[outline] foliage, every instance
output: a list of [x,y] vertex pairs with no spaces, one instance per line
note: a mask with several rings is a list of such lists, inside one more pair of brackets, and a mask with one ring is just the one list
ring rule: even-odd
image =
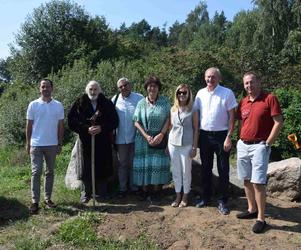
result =
[[33,96],[37,96],[38,88],[35,88],[29,85],[14,83],[16,84],[10,84],[5,90],[0,99],[0,145],[12,145],[16,144],[21,145],[25,142],[25,130],[26,112],[28,104],[28,100],[32,100]]
[[[0,85],[2,82],[6,83],[10,81],[11,77],[11,75],[8,69],[8,63],[9,59],[5,60],[4,59],[0,59]],[[0,89],[0,95],[2,91],[1,90],[1,86]]]
[[[301,1],[263,0],[253,1],[255,5],[254,9],[237,13],[232,22],[228,21],[223,12],[216,12],[210,20],[205,1],[201,1],[188,15],[184,23],[176,22],[169,28],[169,33],[163,28],[153,27],[144,19],[129,26],[122,24],[119,29],[113,30],[108,28],[105,18],[96,16],[92,18],[82,7],[67,0],[53,0],[35,9],[28,17],[17,34],[15,43],[12,47],[12,55],[6,60],[0,60],[0,78],[11,79],[10,84],[0,85],[0,141],[3,145],[14,144],[20,145],[24,143],[25,112],[29,101],[38,98],[37,89],[32,83],[47,75],[55,82],[54,97],[63,103],[66,114],[74,100],[84,92],[85,86],[89,80],[94,79],[99,81],[106,96],[111,97],[117,92],[116,83],[120,77],[127,77],[132,81],[135,91],[145,94],[143,83],[151,75],[156,75],[162,80],[163,88],[160,94],[168,96],[172,102],[175,87],[181,83],[189,83],[194,94],[204,85],[203,76],[205,69],[212,66],[219,67],[223,75],[222,84],[232,89],[238,98],[243,93],[242,76],[247,71],[257,71],[261,76],[264,88],[270,92],[282,87],[294,87],[296,93],[300,93],[301,79],[301,35],[300,27]],[[297,112],[299,110],[291,107],[284,113],[286,118],[284,133],[290,131],[290,124],[296,122],[294,116],[286,114],[286,112]],[[290,155],[294,153],[280,145],[289,145],[283,135],[274,149],[284,150],[283,155]],[[70,142],[72,135],[66,126],[65,142]]]
[[[13,59],[10,63],[10,68],[15,78],[25,82],[34,82],[52,72],[56,72],[67,64],[72,64],[75,59],[82,58],[86,58],[92,61],[99,60],[106,57],[109,53],[107,50],[109,46],[108,41],[109,31],[104,18],[97,17],[91,18],[84,9],[75,3],[68,1],[54,0],[48,3],[43,4],[38,8],[34,9],[32,15],[28,16],[25,22],[22,24],[20,32],[16,36],[16,46],[12,46],[11,50],[13,55]],[[22,69],[22,74],[19,70]]]
[[285,126],[282,130],[280,135],[275,144],[275,150],[274,155],[278,154],[283,159],[291,157],[296,156],[300,157],[301,155],[293,146],[293,145],[287,138],[288,134],[294,133],[297,135],[299,143],[301,140],[301,104],[300,106],[301,100],[301,92],[296,89],[292,88],[280,88],[275,91],[275,93],[279,99],[280,103],[281,103]]

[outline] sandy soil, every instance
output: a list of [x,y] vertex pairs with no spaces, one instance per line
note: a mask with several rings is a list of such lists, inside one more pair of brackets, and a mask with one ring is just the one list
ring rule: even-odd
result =
[[162,192],[162,198],[160,202],[145,201],[141,202],[135,196],[130,195],[121,200],[116,198],[111,201],[110,204],[100,204],[105,215],[105,221],[98,228],[98,234],[108,239],[113,239],[123,241],[127,239],[135,239],[140,235],[145,235],[155,243],[159,249],[301,249],[301,203],[295,202],[285,202],[280,200],[268,198],[266,211],[268,227],[263,234],[258,235],[254,234],[251,230],[254,220],[239,220],[235,217],[237,213],[246,209],[246,201],[244,197],[237,197],[229,199],[229,206],[232,212],[228,215],[221,215],[218,211],[214,201],[208,207],[202,208],[196,208],[194,205],[194,196],[191,194],[189,207],[183,208],[173,208],[170,205],[174,197],[172,186],[167,186]]

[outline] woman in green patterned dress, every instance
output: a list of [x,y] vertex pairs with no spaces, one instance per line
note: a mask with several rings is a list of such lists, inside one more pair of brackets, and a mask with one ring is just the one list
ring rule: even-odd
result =
[[133,181],[135,185],[142,187],[143,193],[142,191],[141,200],[147,199],[149,197],[151,189],[154,191],[151,196],[154,200],[159,195],[158,191],[162,185],[168,183],[170,179],[170,164],[169,157],[166,151],[166,148],[160,149],[151,147],[158,145],[168,131],[169,123],[170,103],[167,97],[158,95],[161,88],[161,82],[157,77],[151,76],[145,82],[144,87],[147,92],[147,96],[138,102],[133,119],[134,119],[135,125],[138,131],[137,131],[135,139],[135,153],[133,167]]

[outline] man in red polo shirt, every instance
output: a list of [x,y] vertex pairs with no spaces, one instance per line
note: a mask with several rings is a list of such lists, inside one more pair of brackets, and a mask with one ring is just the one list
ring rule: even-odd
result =
[[261,82],[258,76],[254,72],[249,72],[244,75],[243,79],[244,87],[248,96],[241,100],[238,107],[237,118],[238,116],[240,131],[240,139],[237,144],[237,163],[238,177],[244,180],[244,188],[248,203],[248,210],[244,212],[237,214],[237,218],[242,219],[258,218],[252,229],[254,233],[262,233],[266,225],[264,212],[266,201],[266,192],[265,190],[268,164],[271,150],[271,146],[278,136],[283,125],[281,110],[278,100],[274,95],[262,91],[261,86]]

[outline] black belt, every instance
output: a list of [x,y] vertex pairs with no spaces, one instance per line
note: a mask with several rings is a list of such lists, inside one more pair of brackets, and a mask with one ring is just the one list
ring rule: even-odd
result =
[[200,130],[202,133],[213,136],[220,135],[222,135],[228,132],[227,130],[219,131],[210,131]]
[[259,143],[263,141],[261,140],[257,141],[259,140],[255,141],[248,141],[242,140],[243,143],[248,145],[253,144],[259,144]]

